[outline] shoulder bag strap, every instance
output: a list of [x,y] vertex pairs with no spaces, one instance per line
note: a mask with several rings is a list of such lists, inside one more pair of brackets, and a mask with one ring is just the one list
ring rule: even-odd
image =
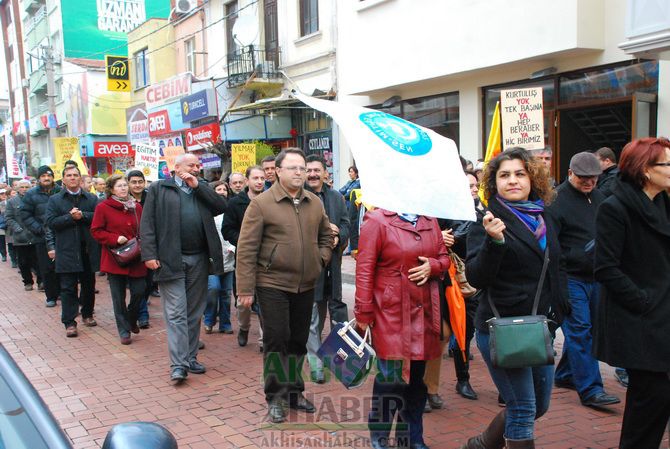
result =
[[[532,315],[536,315],[543,286],[547,271],[549,260],[548,246],[544,253],[544,258],[543,265],[532,309]],[[490,294],[487,288],[487,298],[490,306],[496,318],[500,318],[500,315],[491,298]]]

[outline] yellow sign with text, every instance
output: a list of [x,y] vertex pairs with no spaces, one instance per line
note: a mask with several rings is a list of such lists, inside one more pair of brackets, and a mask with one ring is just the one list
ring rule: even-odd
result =
[[169,171],[174,171],[175,167],[175,161],[178,156],[185,153],[183,146],[168,146],[163,149],[164,156],[164,160],[166,161]]
[[256,165],[256,144],[234,144],[230,147],[232,148],[231,173],[245,173],[248,167]]
[[55,158],[55,167],[53,167],[55,178],[57,180],[61,179],[65,162],[69,160],[73,160],[78,156],[80,161],[81,159],[80,155],[79,140],[77,137],[59,137],[53,139]]

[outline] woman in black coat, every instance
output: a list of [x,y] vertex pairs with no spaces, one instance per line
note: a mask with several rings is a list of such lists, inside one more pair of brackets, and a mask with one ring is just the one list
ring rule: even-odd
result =
[[551,200],[553,193],[547,171],[525,149],[513,148],[502,153],[488,163],[482,182],[488,210],[481,221],[473,224],[467,239],[466,277],[472,286],[483,290],[475,318],[476,342],[496,386],[506,403],[506,408],[497,415],[482,434],[472,438],[463,447],[467,449],[498,448],[534,448],[534,421],[548,410],[554,374],[554,365],[511,369],[493,367],[491,360],[488,327],[486,321],[494,316],[489,300],[493,302],[502,317],[530,315],[540,279],[546,250],[550,258],[537,313],[548,316],[551,308],[564,305],[567,294],[567,280],[561,277],[559,269],[560,249],[555,233],[550,224],[544,220],[544,204]]
[[626,368],[629,378],[620,442],[620,449],[658,449],[665,427],[670,417],[670,202],[667,191],[670,187],[670,141],[665,139],[646,138],[630,142],[623,150],[619,164],[620,178],[615,181],[612,194],[599,208],[596,220],[595,278],[605,287],[595,323],[594,351],[598,359],[611,365]]

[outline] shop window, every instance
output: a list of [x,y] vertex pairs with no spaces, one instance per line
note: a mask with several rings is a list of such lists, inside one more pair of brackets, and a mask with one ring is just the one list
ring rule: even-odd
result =
[[319,111],[312,110],[305,112],[306,116],[306,122],[305,131],[308,132],[330,129],[331,125],[329,116]]
[[135,53],[133,57],[135,70],[135,87],[136,89],[144,87],[150,84],[149,67],[149,58],[148,49],[146,48]]
[[317,32],[319,28],[318,23],[318,0],[299,0],[300,4],[300,35],[305,36]]
[[637,92],[657,94],[659,69],[658,61],[647,61],[638,64],[576,72],[566,74],[559,76],[560,90],[560,104],[566,104],[598,100],[606,100],[630,96]]
[[399,100],[385,108],[381,104],[370,107],[404,119],[434,131],[439,134],[454,140],[458,146],[460,134],[459,92],[450,93],[404,100]]

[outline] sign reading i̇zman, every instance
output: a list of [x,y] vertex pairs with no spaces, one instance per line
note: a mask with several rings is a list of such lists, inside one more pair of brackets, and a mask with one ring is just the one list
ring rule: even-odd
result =
[[97,0],[98,22],[98,30],[126,33],[134,29],[146,21],[145,0]]

